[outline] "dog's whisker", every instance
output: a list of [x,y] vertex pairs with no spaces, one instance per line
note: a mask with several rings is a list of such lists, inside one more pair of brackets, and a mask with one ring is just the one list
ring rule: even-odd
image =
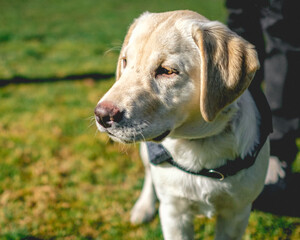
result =
[[89,121],[94,121],[95,120],[95,116],[93,115],[85,118],[84,119],[84,120]]
[[121,153],[122,152],[124,154],[128,155],[128,148],[126,144],[122,143],[119,142],[118,145]]
[[105,56],[111,52],[116,51],[120,52],[119,51],[121,50],[121,46],[116,46],[114,47],[113,47],[104,52],[103,56]]
[[118,147],[120,152],[124,154],[125,152],[126,154],[126,149],[125,144],[118,143]]
[[99,134],[99,133],[98,129],[96,129],[94,134],[94,138],[96,138],[97,134]]
[[105,144],[108,144],[110,140],[110,138],[107,138]]
[[146,140],[142,132],[142,129],[139,125],[138,127],[139,133],[141,136],[144,142],[145,140],[146,142]]
[[146,142],[146,140],[145,136],[141,133],[142,136],[144,141]]
[[133,135],[134,135],[133,140],[133,145],[136,146],[136,130],[134,128]]
[[90,128],[95,126],[97,125],[93,122],[91,122],[88,126],[87,128],[90,129]]

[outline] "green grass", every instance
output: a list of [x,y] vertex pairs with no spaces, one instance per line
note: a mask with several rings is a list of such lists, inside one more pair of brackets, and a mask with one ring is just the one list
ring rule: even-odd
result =
[[131,0],[127,1],[115,0],[75,0],[69,1],[53,0],[49,1],[43,0],[31,0],[27,1],[15,0],[6,1],[0,0],[0,78],[8,79],[18,75],[34,77],[65,76],[71,74],[81,74],[94,72],[109,73],[114,72],[116,58],[129,24],[144,11],[162,11],[180,9],[190,9],[200,11],[205,15],[214,19],[225,20],[225,13],[222,1],[218,0],[203,1],[189,0],[159,1],[161,0],[143,1]]
[[[137,146],[119,144],[111,142],[106,136],[97,132],[91,118],[94,106],[98,99],[113,83],[113,79],[96,82],[89,79],[82,81],[37,84],[11,85],[1,89],[1,99],[0,112],[5,113],[0,116],[0,154],[1,158],[0,167],[0,239],[21,239],[25,236],[32,236],[43,239],[161,239],[161,231],[158,217],[149,224],[138,226],[130,226],[129,221],[130,210],[138,196],[142,186],[143,174],[143,167],[138,155]],[[296,239],[300,232],[299,219],[286,217],[279,217],[260,212],[254,212],[251,216],[250,224],[247,230],[246,239]],[[197,239],[212,239],[214,232],[214,220],[196,219]]]
[[[139,226],[133,226],[129,224],[130,210],[138,196],[143,182],[143,167],[138,155],[138,146],[113,143],[103,134],[97,132],[93,120],[93,109],[99,99],[113,83],[114,78],[98,81],[88,77],[80,81],[66,81],[11,85],[0,88],[0,239],[122,239],[163,239],[158,216],[151,223]],[[222,1],[179,0],[167,1],[108,1],[76,0],[70,1],[14,0],[8,1],[0,0],[0,79],[10,79],[20,75],[28,79],[63,78],[69,75],[78,75],[94,73],[114,73],[118,50],[104,53],[111,48],[120,47],[128,26],[132,20],[144,11],[160,11],[178,9],[188,9],[197,10],[212,19],[224,20],[226,15]],[[256,211],[251,214],[249,226],[244,239],[299,239],[300,231],[300,222],[298,218],[282,217]],[[200,218],[195,221],[196,239],[213,239],[215,219]],[[300,171],[299,157],[294,169]]]

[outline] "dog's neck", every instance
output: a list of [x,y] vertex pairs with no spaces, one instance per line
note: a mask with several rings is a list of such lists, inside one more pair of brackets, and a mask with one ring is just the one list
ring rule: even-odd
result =
[[[191,170],[198,170],[202,168],[215,168],[225,164],[227,160],[234,159],[238,156],[243,157],[247,155],[255,146],[259,140],[259,131],[258,127],[259,115],[253,101],[246,101],[248,92],[245,92],[239,99],[226,109],[225,108],[226,114],[220,115],[218,119],[212,123],[205,123],[201,122],[199,126],[195,127],[200,134],[197,138],[197,134],[193,131],[190,138],[186,136],[182,137],[178,137],[178,135],[174,134],[164,140],[162,144],[172,155],[176,157],[175,161]],[[184,144],[185,141],[189,141],[189,144]]]
[[171,138],[191,140],[196,140],[200,139],[204,140],[208,138],[217,136],[227,131],[228,127],[230,127],[231,123],[239,109],[237,103],[233,103],[225,108],[213,122],[208,123],[202,118],[200,114],[191,117],[185,120],[183,124],[179,126],[171,132],[170,136]]

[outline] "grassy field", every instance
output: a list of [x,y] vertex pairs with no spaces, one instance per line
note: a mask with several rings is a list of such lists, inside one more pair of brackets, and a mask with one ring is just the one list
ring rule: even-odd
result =
[[[113,83],[114,79],[110,77],[114,72],[119,49],[127,29],[132,20],[144,11],[161,11],[179,9],[190,9],[198,11],[210,18],[224,21],[227,15],[221,0],[172,0],[158,1],[84,0],[60,1],[26,0],[0,0],[0,86],[0,133],[0,240],[29,239],[33,240],[46,239],[91,239],[112,240],[147,239],[151,240],[163,239],[158,216],[151,223],[139,226],[132,226],[129,222],[130,210],[138,196],[143,183],[143,167],[138,157],[138,145],[123,145],[111,142],[106,136],[97,132],[93,119],[93,110],[98,100]],[[300,239],[300,218],[278,216],[254,210],[244,239]],[[196,231],[196,239],[213,239],[215,219],[200,218],[195,221]],[[294,169],[300,172],[299,156]],[[32,83],[22,84],[15,84],[19,81]]]
[[126,1],[116,0],[86,0],[82,1],[78,0],[66,1],[53,0],[49,1],[41,0],[29,0],[25,1],[17,0],[0,0],[0,78],[8,79],[19,75],[33,78],[50,77],[54,75],[61,77],[69,75],[89,73],[110,73],[115,71],[115,60],[128,27],[133,20],[145,11],[162,11],[178,9],[189,9],[201,11],[205,15],[214,19],[224,20],[226,14],[223,8],[223,2],[219,0],[201,1],[190,0],[162,1],[157,0],[147,1],[130,0]]

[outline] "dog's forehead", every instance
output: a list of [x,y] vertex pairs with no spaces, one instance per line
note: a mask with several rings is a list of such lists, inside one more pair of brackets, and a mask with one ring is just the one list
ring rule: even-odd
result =
[[168,13],[160,14],[154,14],[150,13],[142,15],[136,22],[136,24],[132,32],[127,45],[123,54],[129,57],[135,58],[137,61],[141,62],[141,57],[160,56],[176,54],[179,55],[182,51],[187,49],[187,46],[191,45],[191,37],[190,40],[187,33],[187,29],[185,27],[186,17],[177,14],[173,12]]
[[151,16],[146,16],[142,18],[138,21],[136,26],[132,32],[132,34],[129,40],[129,45],[139,45],[143,44],[156,45],[156,46],[166,44],[166,42],[171,43],[176,41],[170,41],[169,39],[175,39],[180,37],[180,33],[175,25],[175,19],[171,19],[163,18],[159,16],[152,17]]

